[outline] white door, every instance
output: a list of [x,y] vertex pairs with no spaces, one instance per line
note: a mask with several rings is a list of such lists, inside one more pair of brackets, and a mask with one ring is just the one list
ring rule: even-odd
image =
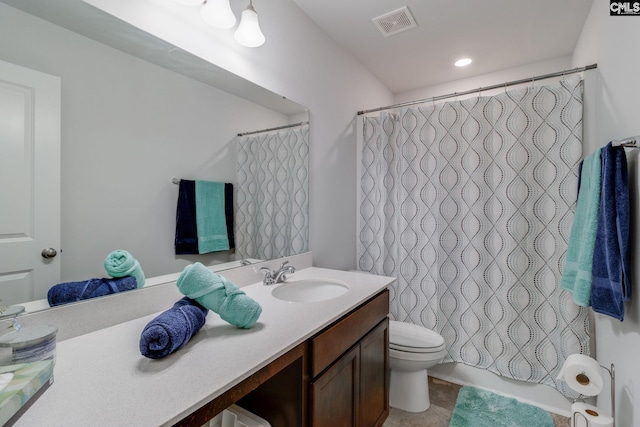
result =
[[[60,253],[60,79],[55,77],[9,63],[0,61],[0,291],[1,305],[9,305],[44,298],[49,287],[59,282],[61,260]],[[58,253],[50,258],[45,258],[42,251],[50,249]]]

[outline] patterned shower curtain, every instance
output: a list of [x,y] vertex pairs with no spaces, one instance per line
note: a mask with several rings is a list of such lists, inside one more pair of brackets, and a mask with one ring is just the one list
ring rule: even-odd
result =
[[308,161],[309,145],[308,141],[309,125],[303,125],[278,131],[242,137],[237,141],[237,170],[235,234],[236,253],[243,258],[272,259],[308,251],[308,228],[309,224],[308,201]]
[[556,384],[556,377],[566,357],[573,353],[589,353],[588,313],[574,304],[570,295],[558,289],[576,202],[578,166],[582,156],[582,80],[575,78],[546,86],[516,89],[499,95],[404,109],[395,117],[387,113],[364,119],[360,193],[358,259],[359,269],[397,278],[391,293],[391,314],[394,319],[425,326],[443,335],[449,352],[444,362],[462,362],[514,379],[551,385],[565,394],[571,394],[562,381]]

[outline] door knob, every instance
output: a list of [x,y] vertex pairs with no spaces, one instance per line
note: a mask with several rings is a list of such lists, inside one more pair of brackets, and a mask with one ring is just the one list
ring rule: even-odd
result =
[[57,251],[53,248],[46,248],[42,250],[41,254],[43,258],[48,259],[53,258],[57,255]]

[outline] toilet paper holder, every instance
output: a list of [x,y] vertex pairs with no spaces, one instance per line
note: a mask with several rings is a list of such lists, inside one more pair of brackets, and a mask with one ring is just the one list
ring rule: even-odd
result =
[[[609,373],[610,377],[610,381],[611,389],[610,393],[611,397],[611,409],[612,427],[615,427],[615,367],[613,362],[609,368],[603,365],[598,365]],[[585,416],[577,412],[572,415],[572,426],[576,427],[577,417],[579,414],[586,422],[589,427],[589,420]],[[578,398],[574,399],[574,403],[581,399],[585,395],[580,394]],[[593,414],[597,416],[599,414]]]

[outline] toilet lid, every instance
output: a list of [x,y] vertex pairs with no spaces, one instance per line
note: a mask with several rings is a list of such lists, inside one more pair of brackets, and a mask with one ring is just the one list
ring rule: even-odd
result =
[[437,353],[441,352],[445,350],[444,344],[440,346],[434,347],[425,348],[419,347],[409,347],[401,346],[390,343],[389,346],[390,350],[394,350],[398,352],[404,353],[425,354],[433,353]]
[[416,348],[428,349],[440,347],[444,345],[444,338],[436,332],[418,325],[402,322],[394,321],[390,321],[389,330],[389,338],[390,346],[394,347],[398,349],[417,351]]

